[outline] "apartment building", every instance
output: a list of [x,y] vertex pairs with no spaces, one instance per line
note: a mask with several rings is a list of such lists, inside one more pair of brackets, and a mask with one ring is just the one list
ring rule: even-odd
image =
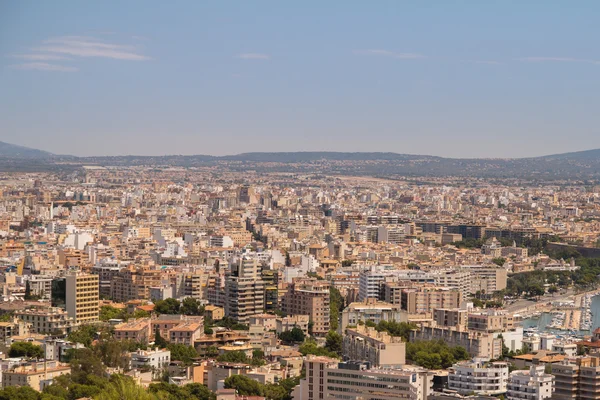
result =
[[382,292],[379,298],[388,303],[399,305],[401,304],[402,296],[402,290],[408,288],[412,287],[411,282],[388,281],[384,281],[381,290]]
[[515,328],[513,315],[509,313],[501,311],[486,311],[488,312],[470,313],[468,315],[468,330],[490,332],[502,332],[512,330]]
[[467,325],[469,310],[457,308],[451,309],[437,308],[433,310],[432,316],[436,326],[442,327],[446,327],[465,328]]
[[159,378],[163,370],[170,364],[171,358],[171,352],[166,349],[160,349],[156,348],[151,350],[140,350],[129,353],[130,365],[130,369],[149,369],[153,371],[153,378]]
[[451,346],[463,346],[471,356],[491,359],[495,359],[501,356],[502,352],[502,338],[498,338],[492,333],[465,330],[448,327],[421,326],[420,328],[410,332],[410,341],[427,340],[440,340],[444,341]]
[[194,346],[197,350],[200,356],[206,355],[208,351],[220,348],[224,346],[233,346],[236,344],[247,344],[252,340],[250,336],[245,334],[239,333],[242,331],[237,331],[217,330],[211,335],[205,335],[199,338],[195,341]]
[[139,318],[137,319],[133,319],[123,323],[119,324],[114,327],[114,338],[117,340],[131,340],[142,343],[148,343],[154,340],[154,336],[151,330],[151,318]]
[[17,366],[9,370],[2,371],[2,387],[19,387],[28,386],[37,391],[40,392],[46,387],[52,384],[53,379],[59,376],[72,373],[69,365],[65,365],[55,361],[50,361],[46,360],[41,362],[31,362],[25,365]]
[[13,336],[22,336],[28,334],[30,331],[31,325],[17,318],[14,318],[9,321],[5,322],[0,322],[0,343],[8,347],[12,344],[12,340]]
[[431,287],[421,286],[421,287],[410,289],[403,289],[401,293],[401,308],[411,314],[431,313],[434,308],[458,308],[461,302],[462,296],[458,290],[438,287]]
[[508,372],[508,363],[504,362],[488,362],[487,359],[480,358],[476,358],[471,361],[466,361],[460,362],[454,365],[449,369],[448,382],[448,389],[455,391],[463,395],[474,393],[480,395],[489,395],[493,396],[503,394],[507,392]]
[[141,299],[150,299],[150,287],[161,287],[162,270],[158,269],[154,269],[149,266],[136,266],[130,265],[121,269],[117,274],[112,277],[110,292],[111,299],[118,302],[126,302],[130,300]]
[[208,274],[197,272],[195,273],[188,273],[184,274],[182,278],[183,282],[183,297],[191,297],[197,299],[203,299],[206,297],[205,294],[208,282]]
[[164,314],[152,319],[150,323],[151,327],[151,331],[153,335],[158,331],[161,336],[166,340],[170,340],[170,331],[180,325],[192,322],[193,323],[198,323],[203,325],[204,317],[199,316],[171,315]]
[[593,356],[578,357],[568,358],[559,363],[552,364],[552,375],[554,375],[554,393],[551,399],[560,400],[595,400],[600,399],[600,358]]
[[65,310],[55,307],[42,307],[44,308],[39,308],[19,310],[15,311],[14,316],[19,319],[30,325],[30,330],[32,333],[47,334],[53,334],[64,335],[69,333],[79,325],[76,321],[74,317],[70,316]]
[[69,316],[75,319],[75,323],[89,323],[99,321],[99,284],[98,275],[77,272],[66,275],[66,310]]
[[476,265],[478,266],[471,266],[465,267],[470,273],[470,293],[473,294],[479,292],[491,294],[493,292],[505,289],[507,284],[507,270],[502,267],[495,267]]
[[330,283],[326,281],[321,281],[311,278],[297,278],[289,285],[287,293],[283,296],[282,306],[284,312],[288,315],[308,315],[310,320],[313,324],[313,334],[319,336],[324,336],[330,331]]
[[232,264],[226,276],[225,287],[225,314],[241,323],[247,323],[251,315],[260,314],[264,312],[265,290],[265,285],[260,273],[260,266],[256,259],[242,258],[236,263]]
[[425,400],[432,391],[432,374],[420,369],[386,369],[368,368],[368,363],[360,362],[351,362],[341,363],[336,360],[325,357],[308,356],[305,361],[306,371],[306,376],[294,390],[292,397],[296,400],[339,399],[352,400],[378,400],[382,399],[389,400]]
[[366,301],[350,303],[343,311],[341,317],[340,332],[343,333],[349,325],[352,326],[357,326],[361,320],[363,322],[371,321],[377,324],[381,321],[385,321],[408,322],[408,312],[401,310],[400,304],[392,304],[384,302],[381,302],[371,298]]
[[370,298],[374,298],[379,299],[381,295],[382,286],[386,279],[390,274],[382,270],[375,267],[370,268],[370,269],[362,271],[359,276],[359,301],[363,302]]
[[453,270],[451,271],[445,271],[434,275],[434,282],[436,286],[455,289],[461,292],[463,298],[471,294],[471,276],[470,272],[466,271],[458,270]]
[[401,337],[395,337],[391,336],[386,332],[378,332],[373,328],[359,325],[355,328],[347,328],[343,337],[343,353],[344,359],[368,361],[372,367],[398,368],[406,364],[405,353],[406,355],[406,346]]
[[309,319],[309,315],[291,315],[293,316],[279,317],[275,320],[276,325],[275,329],[277,333],[281,333],[286,331],[290,331],[294,328],[300,328],[306,336],[308,333]]
[[520,370],[511,372],[508,379],[506,400],[542,400],[551,398],[553,393],[554,383],[554,378],[552,374],[546,374],[544,365],[532,365],[529,370]]
[[40,275],[31,275],[26,282],[26,286],[27,286],[32,296],[38,296],[40,299],[49,300],[51,299],[52,287],[52,277],[48,276]]
[[210,305],[205,306],[205,310],[204,317],[207,318],[211,319],[213,321],[217,321],[223,318],[224,316],[224,308],[220,307],[208,304]]
[[99,295],[103,297],[107,298],[111,296],[111,283],[115,277],[125,265],[122,264],[116,261],[103,261],[102,263],[93,266],[91,272],[94,274],[98,275],[99,283]]
[[204,334],[204,327],[203,320],[198,320],[195,322],[187,322],[179,325],[169,330],[169,342],[172,343],[183,344],[189,346],[193,346],[195,341],[199,338]]

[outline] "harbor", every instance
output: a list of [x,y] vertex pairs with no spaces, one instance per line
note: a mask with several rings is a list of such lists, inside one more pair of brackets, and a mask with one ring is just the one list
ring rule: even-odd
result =
[[541,332],[561,332],[579,336],[588,335],[596,327],[600,326],[600,320],[596,321],[594,317],[600,315],[600,291],[596,291],[572,296],[571,299],[561,299],[544,303],[539,303],[520,313],[522,320],[523,328],[530,329],[534,328]]

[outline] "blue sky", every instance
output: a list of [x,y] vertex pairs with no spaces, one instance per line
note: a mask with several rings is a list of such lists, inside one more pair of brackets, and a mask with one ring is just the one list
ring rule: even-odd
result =
[[460,157],[519,157],[600,148],[600,23],[600,3],[595,1],[356,1],[102,1],[22,1],[0,1],[0,140],[63,154],[88,155],[151,154],[229,154],[252,151],[380,151]]

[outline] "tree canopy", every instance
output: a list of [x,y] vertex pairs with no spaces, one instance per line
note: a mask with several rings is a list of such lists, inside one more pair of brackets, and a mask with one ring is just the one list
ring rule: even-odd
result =
[[430,369],[445,369],[450,367],[458,361],[470,359],[470,355],[464,348],[459,346],[451,347],[444,341],[440,340],[438,341],[428,341],[408,342],[406,348],[406,355],[407,359],[417,365]]
[[44,357],[44,352],[41,346],[35,345],[31,343],[27,342],[14,342],[11,346],[8,353],[9,357],[23,357],[34,358],[38,359]]

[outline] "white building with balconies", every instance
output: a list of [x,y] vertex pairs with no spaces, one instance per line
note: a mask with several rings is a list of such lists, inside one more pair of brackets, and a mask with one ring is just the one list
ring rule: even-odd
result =
[[506,393],[509,370],[507,362],[490,362],[486,359],[476,358],[471,361],[465,361],[457,363],[449,369],[449,379],[448,388],[462,395],[475,393],[479,395],[488,395],[493,396]]
[[506,400],[539,400],[548,399],[552,397],[554,385],[554,376],[550,374],[545,373],[545,366],[532,365],[529,370],[523,370],[515,371],[510,374],[508,379]]

